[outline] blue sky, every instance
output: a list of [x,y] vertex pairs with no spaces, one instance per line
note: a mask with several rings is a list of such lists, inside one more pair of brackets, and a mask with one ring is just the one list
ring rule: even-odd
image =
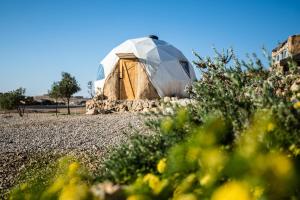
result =
[[148,0],[100,0],[96,1],[74,0],[0,0],[0,92],[11,90],[21,86],[27,89],[26,95],[37,95],[46,93],[53,81],[59,80],[61,72],[65,71],[75,75],[81,86],[82,90],[78,95],[87,95],[87,81],[95,79],[99,63],[106,54],[114,47],[127,39],[146,36],[150,34],[156,34],[162,39],[172,44],[181,50],[190,61],[194,60],[192,49],[204,56],[212,55],[212,45],[219,49],[233,47],[239,56],[243,57],[247,52],[260,52],[263,45],[270,50],[290,35],[300,33],[299,21],[300,17],[300,0],[294,0],[239,0]]

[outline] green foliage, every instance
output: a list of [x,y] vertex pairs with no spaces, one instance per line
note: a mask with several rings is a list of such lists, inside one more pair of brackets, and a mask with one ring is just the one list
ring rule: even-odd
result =
[[62,96],[60,92],[59,82],[58,84],[58,82],[54,82],[51,87],[51,89],[52,90],[48,91],[49,98],[50,97],[55,99],[56,107],[56,116],[58,113],[58,105],[57,101],[59,97],[60,98]]
[[18,109],[19,105],[20,105],[20,101],[25,99],[24,93],[25,95],[25,89],[23,88],[19,88],[17,89],[9,92],[3,93],[0,94],[0,108],[4,110],[9,110]]
[[[177,143],[182,140],[187,132],[189,126],[187,117],[187,111],[184,109],[178,111],[178,112],[174,121],[173,119],[171,124],[168,124],[169,118],[164,119],[161,123],[161,127],[157,128],[157,132],[149,135],[141,134],[134,134],[131,138],[130,136],[129,142],[125,143],[113,150],[109,157],[104,161],[103,174],[100,180],[108,180],[113,182],[122,184],[131,182],[136,179],[139,174],[143,174],[147,172],[152,172],[155,170],[156,162],[165,155],[166,151],[173,145]],[[148,121],[149,126],[157,126],[159,122],[155,121]],[[165,134],[166,131],[169,134]]]
[[57,96],[58,96],[65,99],[67,103],[68,109],[68,114],[70,114],[69,102],[72,95],[81,90],[78,83],[77,84],[77,80],[70,74],[66,72],[62,72],[62,79],[58,82],[53,84],[52,87],[50,94]]
[[263,66],[262,61],[254,54],[248,57],[248,62],[242,61],[237,58],[232,50],[227,51],[220,53],[216,50],[216,55],[214,59],[201,57],[195,53],[197,60],[193,63],[202,71],[202,76],[200,80],[193,85],[189,92],[196,103],[190,107],[193,120],[201,124],[204,118],[210,113],[215,112],[219,113],[226,119],[230,120],[232,123],[234,134],[237,135],[250,123],[251,117],[258,109],[270,109],[275,119],[282,130],[280,133],[274,135],[277,145],[286,146],[300,142],[299,132],[300,118],[297,110],[293,108],[292,101],[297,102],[299,101],[297,97],[298,91],[293,92],[290,88],[300,77],[296,70],[297,68],[292,62],[285,73],[280,73],[275,69],[271,70]]
[[277,128],[270,111],[265,110],[257,112],[249,125],[241,134],[240,138],[234,142],[233,146],[224,145],[222,139],[222,135],[227,135],[229,130],[226,121],[222,116],[216,116],[208,117],[203,126],[194,126],[190,134],[188,134],[186,140],[170,148],[166,156],[166,164],[162,166],[161,161],[158,162],[157,169],[161,174],[156,172],[141,176],[131,185],[126,190],[130,200],[139,199],[206,199],[221,200],[241,199],[245,200],[264,199],[297,199],[299,196],[297,189],[299,188],[298,167],[296,158],[292,158],[287,154],[276,148],[270,149],[266,145],[265,140],[269,140],[267,136],[273,133]]
[[23,88],[18,88],[16,90],[0,94],[0,109],[5,110],[12,110],[17,109],[20,116],[22,117],[24,113],[24,108],[21,108],[21,106],[22,100],[24,104],[26,100],[26,99],[24,95],[25,93],[25,89]]
[[43,171],[45,174],[41,176],[41,174],[34,174],[31,180],[27,182],[20,184],[11,191],[10,199],[14,200],[33,199],[31,200],[40,199],[45,200],[56,199],[60,199],[64,200],[71,199],[82,199],[82,200],[91,198],[91,194],[89,190],[90,183],[90,178],[87,174],[85,170],[81,167],[79,163],[68,157],[64,157],[59,159],[57,163],[52,164]]
[[70,74],[66,72],[62,72],[62,77],[61,81],[58,82],[58,86],[60,95],[64,98],[65,98],[69,99],[72,95],[79,91],[80,91],[80,89],[79,85],[76,80],[75,77],[72,77],[71,74]]
[[265,107],[268,103],[267,98],[273,98],[272,93],[268,93],[268,89],[265,83],[270,73],[267,69],[262,66],[262,63],[254,53],[253,58],[249,58],[249,62],[240,61],[234,54],[233,50],[229,50],[221,53],[215,50],[216,54],[215,59],[207,58],[205,59],[194,53],[198,60],[193,63],[201,70],[202,78],[194,84],[192,89],[190,92],[193,98],[197,100],[197,105],[193,107],[194,112],[197,118],[201,122],[203,117],[212,112],[216,111],[222,113],[226,119],[232,120],[233,125],[236,130],[240,130],[247,123],[249,118],[258,107]]
[[[228,145],[230,149],[236,140],[242,132],[251,122],[251,118],[258,109],[269,109],[277,125],[277,130],[267,137],[270,139],[265,141],[268,148],[281,148],[288,150],[291,145],[296,145],[297,149],[300,142],[299,132],[300,120],[299,110],[294,108],[291,100],[293,93],[289,90],[295,79],[295,66],[291,66],[285,74],[280,74],[275,70],[271,71],[264,67],[261,60],[254,54],[248,57],[248,62],[242,61],[237,58],[232,50],[220,53],[217,50],[215,58],[203,58],[195,53],[198,60],[193,63],[202,71],[202,76],[200,80],[194,83],[193,87],[188,90],[195,102],[184,109],[180,108],[175,110],[175,114],[147,124],[156,134],[149,136],[143,136],[137,135],[130,139],[129,144],[125,144],[115,150],[112,154],[105,162],[106,173],[105,178],[117,183],[128,183],[139,174],[155,171],[155,161],[163,157],[170,147],[185,139],[196,126],[203,124],[212,113],[219,115],[226,121],[226,133],[218,136],[223,145]],[[178,148],[178,157],[174,157],[175,160],[181,160],[180,155],[183,156],[185,148]],[[282,89],[285,93],[279,93],[277,89]]]
[[48,93],[50,97],[56,99],[56,100],[60,97],[61,97],[60,91],[59,84],[58,82],[54,82],[51,87],[50,91]]

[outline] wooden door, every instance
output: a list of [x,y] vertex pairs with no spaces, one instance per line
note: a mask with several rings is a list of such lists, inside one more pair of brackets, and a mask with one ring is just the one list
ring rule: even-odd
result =
[[137,60],[135,59],[121,59],[119,60],[120,88],[120,92],[119,99],[125,99],[132,100],[136,98],[136,92],[137,68],[136,70],[137,64]]

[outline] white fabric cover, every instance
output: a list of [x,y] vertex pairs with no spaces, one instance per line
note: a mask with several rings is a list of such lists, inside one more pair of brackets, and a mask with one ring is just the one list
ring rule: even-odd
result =
[[[153,85],[157,92],[160,97],[169,96],[187,96],[184,90],[186,86],[191,84],[193,80],[196,80],[196,77],[194,69],[183,54],[179,50],[173,46],[164,41],[152,39],[148,37],[142,37],[144,38],[131,39],[124,42],[118,46],[113,49],[101,62],[100,67],[103,67],[104,75],[104,79],[99,80],[95,81],[95,86],[96,92],[103,91],[103,87],[106,80],[109,75],[117,65],[119,58],[116,54],[121,53],[133,53],[139,60],[144,65],[145,69],[150,81]],[[184,61],[188,63],[189,75],[186,72],[180,61]]]

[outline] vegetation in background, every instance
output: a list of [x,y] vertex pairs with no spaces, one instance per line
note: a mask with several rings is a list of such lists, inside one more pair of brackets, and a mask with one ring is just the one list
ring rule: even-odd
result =
[[25,93],[25,89],[23,88],[18,88],[18,89],[8,92],[0,94],[0,109],[5,110],[17,110],[20,116],[22,117],[24,114],[24,107],[22,106],[22,102],[24,105],[26,99],[24,95]]
[[49,98],[50,96],[51,98],[55,99],[56,109],[56,117],[58,113],[58,100],[61,96],[59,88],[59,84],[58,82],[54,82],[51,87],[50,91],[48,91]]
[[53,84],[51,89],[50,94],[52,94],[55,96],[59,96],[59,97],[64,99],[67,104],[68,114],[70,114],[70,108],[69,103],[70,105],[70,99],[72,95],[81,90],[78,83],[77,84],[77,80],[70,74],[66,72],[62,72],[62,77],[60,81]]

